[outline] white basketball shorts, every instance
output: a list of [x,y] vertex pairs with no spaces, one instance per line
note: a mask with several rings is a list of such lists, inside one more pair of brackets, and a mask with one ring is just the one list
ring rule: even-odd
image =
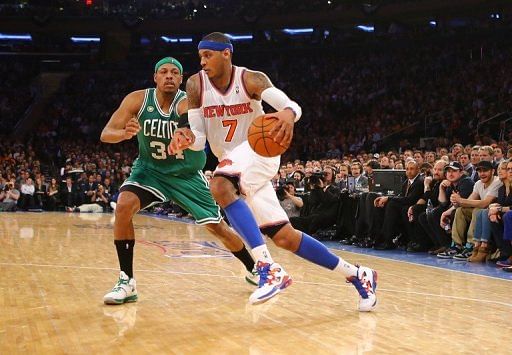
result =
[[214,174],[225,175],[239,178],[239,184],[242,196],[245,200],[253,213],[260,228],[270,227],[288,222],[288,217],[279,202],[270,180],[277,174],[280,166],[280,157],[263,157],[255,153],[249,145],[247,141],[236,147],[233,151],[227,154],[225,158],[221,160]]

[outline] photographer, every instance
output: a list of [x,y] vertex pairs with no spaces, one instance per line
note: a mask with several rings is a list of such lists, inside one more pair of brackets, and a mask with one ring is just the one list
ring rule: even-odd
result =
[[339,204],[340,190],[334,183],[335,172],[333,167],[325,167],[323,173],[313,173],[308,180],[308,186],[310,191],[309,202],[310,208],[308,214],[303,217],[293,217],[289,220],[294,228],[305,231],[306,233],[313,234],[320,229],[333,226],[336,222]]
[[17,202],[20,196],[20,191],[15,188],[15,184],[12,181],[7,183],[3,190],[0,194],[0,211],[16,211]]
[[280,204],[283,208],[289,218],[294,217],[298,217],[300,214],[300,210],[304,204],[303,199],[295,195],[296,190],[295,187],[296,180],[291,179],[286,182],[286,184],[280,187],[276,190],[276,194],[279,200]]

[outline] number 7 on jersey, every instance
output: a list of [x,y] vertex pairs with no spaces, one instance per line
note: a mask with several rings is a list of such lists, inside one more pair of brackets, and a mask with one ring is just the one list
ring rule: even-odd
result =
[[231,119],[233,120],[224,120],[222,121],[223,127],[228,127],[229,125],[229,129],[225,138],[225,142],[231,142],[236,130],[237,125],[238,121],[235,119]]

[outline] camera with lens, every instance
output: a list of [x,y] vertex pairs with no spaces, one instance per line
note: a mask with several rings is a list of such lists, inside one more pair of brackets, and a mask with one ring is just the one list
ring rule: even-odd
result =
[[325,182],[324,181],[326,175],[325,172],[315,172],[309,177],[308,184],[311,190],[312,189],[321,188],[321,182]]
[[285,199],[286,195],[285,190],[286,186],[281,186],[276,189],[276,194],[279,200],[281,201]]
[[290,190],[290,185],[294,185],[295,184],[295,180],[293,179],[288,179],[284,185],[279,186],[276,190],[276,194],[277,196],[280,201],[284,200],[286,197],[286,192],[289,192]]

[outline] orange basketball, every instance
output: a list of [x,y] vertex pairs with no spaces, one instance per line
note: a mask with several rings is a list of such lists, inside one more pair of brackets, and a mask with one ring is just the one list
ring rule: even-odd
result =
[[278,119],[274,117],[268,117],[266,118],[262,115],[254,119],[248,131],[248,141],[252,149],[258,154],[265,157],[274,157],[282,154],[289,148],[276,143],[269,133],[276,123],[277,123]]

